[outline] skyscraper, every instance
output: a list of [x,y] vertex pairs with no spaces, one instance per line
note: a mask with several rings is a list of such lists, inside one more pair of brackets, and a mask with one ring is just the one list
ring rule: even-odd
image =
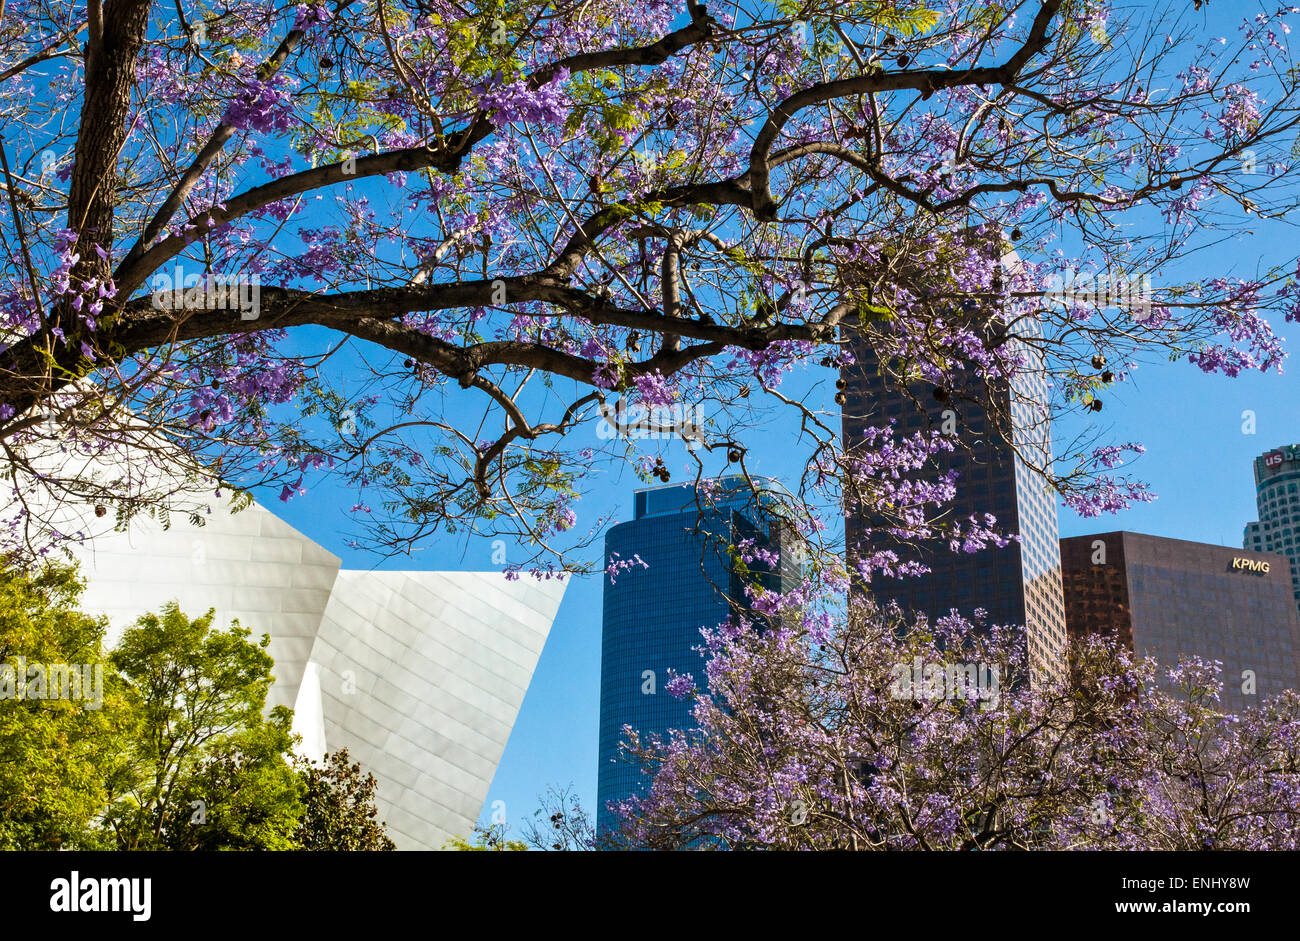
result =
[[1243,548],[1259,552],[1281,553],[1290,560],[1292,594],[1300,607],[1300,444],[1279,447],[1256,458],[1254,464],[1258,521],[1247,523],[1244,533]]
[[[951,470],[957,471],[956,492],[944,515],[959,522],[991,512],[1002,532],[1019,535],[1019,542],[969,553],[951,551],[946,544],[918,546],[901,551],[904,557],[923,561],[932,571],[920,576],[901,578],[874,577],[870,586],[859,586],[880,602],[897,601],[902,608],[935,619],[955,609],[968,618],[977,607],[987,611],[992,622],[1024,625],[1028,659],[1036,674],[1062,675],[1065,668],[1065,612],[1061,586],[1058,517],[1054,495],[1038,471],[1051,470],[1051,437],[1046,376],[1037,365],[1034,347],[1017,339],[1031,335],[1037,324],[1023,319],[1007,345],[1023,353],[1025,365],[1009,382],[984,383],[971,379],[965,386],[937,392],[932,384],[916,383],[904,389],[887,380],[871,347],[854,332],[848,342],[856,362],[841,371],[845,384],[842,433],[846,451],[863,442],[865,428],[893,423],[898,438],[933,429],[952,436],[956,446],[952,452],[941,452],[920,476],[933,479]],[[871,529],[878,521],[852,512],[846,520],[846,547],[849,560],[878,549],[899,548]],[[982,327],[991,339],[1004,327],[995,319],[985,317]]]
[[1223,706],[1234,713],[1284,689],[1300,689],[1300,618],[1292,599],[1291,567],[1284,556],[1119,531],[1062,539],[1061,548],[1068,630],[1071,638],[1097,633],[1110,635],[1139,656],[1151,656],[1166,668],[1176,666],[1180,655],[1194,655],[1223,662]]
[[[701,628],[713,628],[748,606],[746,584],[783,592],[794,587],[798,571],[780,528],[766,511],[767,492],[756,496],[743,478],[721,478],[707,495],[691,485],[668,485],[636,491],[634,519],[612,527],[606,535],[605,554],[618,570],[606,577],[604,589],[597,813],[598,830],[608,831],[615,820],[606,803],[633,795],[646,779],[633,764],[618,760],[623,727],[628,724],[644,735],[694,727],[690,701],[676,699],[664,689],[670,668],[680,675],[690,674],[703,689],[705,661],[694,648],[702,645]],[[738,566],[728,549],[746,540],[778,555],[775,567],[758,562]]]

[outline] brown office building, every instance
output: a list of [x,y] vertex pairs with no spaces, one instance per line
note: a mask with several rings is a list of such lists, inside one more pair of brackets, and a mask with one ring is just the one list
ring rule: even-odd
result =
[[[1062,539],[1060,544],[1067,628],[1072,638],[1094,633],[1116,633],[1138,656],[1151,656],[1165,666],[1175,666],[1181,654],[1196,655],[1223,662],[1223,706],[1234,713],[1286,688],[1300,689],[1300,621],[1292,593],[1291,568],[1286,556],[1121,531]],[[1246,690],[1245,670],[1254,674],[1255,694]]]

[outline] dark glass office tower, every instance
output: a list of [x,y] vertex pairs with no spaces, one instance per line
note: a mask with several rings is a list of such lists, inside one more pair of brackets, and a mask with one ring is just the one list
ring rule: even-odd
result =
[[[921,476],[933,480],[951,470],[957,470],[956,494],[944,516],[963,522],[973,515],[993,514],[1001,531],[1021,537],[1019,543],[967,553],[951,551],[946,544],[903,549],[871,530],[873,520],[853,513],[846,520],[846,547],[850,563],[861,554],[885,548],[897,549],[904,558],[922,560],[932,571],[922,576],[894,579],[876,576],[870,585],[858,585],[881,602],[897,601],[902,608],[937,619],[954,609],[969,618],[977,607],[986,610],[993,623],[1024,625],[1027,651],[1035,674],[1064,675],[1066,636],[1060,570],[1058,517],[1055,496],[1034,469],[1051,468],[1051,440],[1046,377],[1034,364],[1034,351],[1013,337],[1005,342],[1024,351],[1026,366],[1010,383],[945,389],[937,400],[933,384],[919,383],[900,390],[885,380],[873,350],[853,334],[848,346],[857,362],[841,371],[846,384],[842,431],[846,450],[863,441],[864,429],[893,422],[899,439],[920,431],[937,430],[953,436],[957,447],[951,452],[941,452]],[[1000,327],[986,319],[983,329],[992,337]]]
[[1292,569],[1285,556],[1120,531],[1060,540],[1068,628],[1071,638],[1094,633],[1113,635],[1139,656],[1152,656],[1166,668],[1176,665],[1180,655],[1195,655],[1223,662],[1223,707],[1234,713],[1284,689],[1300,689],[1300,619],[1292,595]]
[[1258,521],[1246,524],[1242,547],[1252,551],[1280,553],[1290,560],[1292,594],[1300,608],[1300,444],[1280,447],[1256,458],[1254,464]]
[[[605,541],[606,560],[629,560],[638,555],[643,563],[606,577],[604,589],[597,815],[598,830],[606,831],[615,820],[606,808],[607,802],[628,797],[648,781],[632,764],[617,760],[623,725],[630,725],[644,735],[694,727],[690,702],[676,699],[665,690],[669,667],[680,675],[691,674],[703,689],[705,661],[694,648],[703,644],[700,629],[716,627],[747,605],[745,586],[752,583],[774,591],[788,591],[797,585],[798,567],[778,524],[772,523],[764,508],[766,494],[756,497],[742,478],[722,478],[709,499],[690,485],[668,485],[635,492],[635,519],[610,528]],[[745,539],[779,555],[775,568],[759,562],[737,566],[727,549]]]

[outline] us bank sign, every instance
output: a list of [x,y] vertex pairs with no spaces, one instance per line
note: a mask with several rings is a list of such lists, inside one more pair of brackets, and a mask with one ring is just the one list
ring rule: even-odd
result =
[[1263,456],[1264,466],[1270,470],[1275,470],[1283,465],[1283,463],[1300,461],[1300,447],[1290,446],[1285,448],[1275,450]]

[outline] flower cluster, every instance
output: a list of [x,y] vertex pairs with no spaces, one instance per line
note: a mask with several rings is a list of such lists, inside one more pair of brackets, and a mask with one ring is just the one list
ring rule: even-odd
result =
[[564,87],[569,78],[569,70],[562,68],[556,71],[547,82],[536,87],[526,79],[496,85],[483,91],[480,97],[480,106],[492,114],[494,120],[505,124],[517,122],[540,125],[562,125],[568,117],[570,106]]

